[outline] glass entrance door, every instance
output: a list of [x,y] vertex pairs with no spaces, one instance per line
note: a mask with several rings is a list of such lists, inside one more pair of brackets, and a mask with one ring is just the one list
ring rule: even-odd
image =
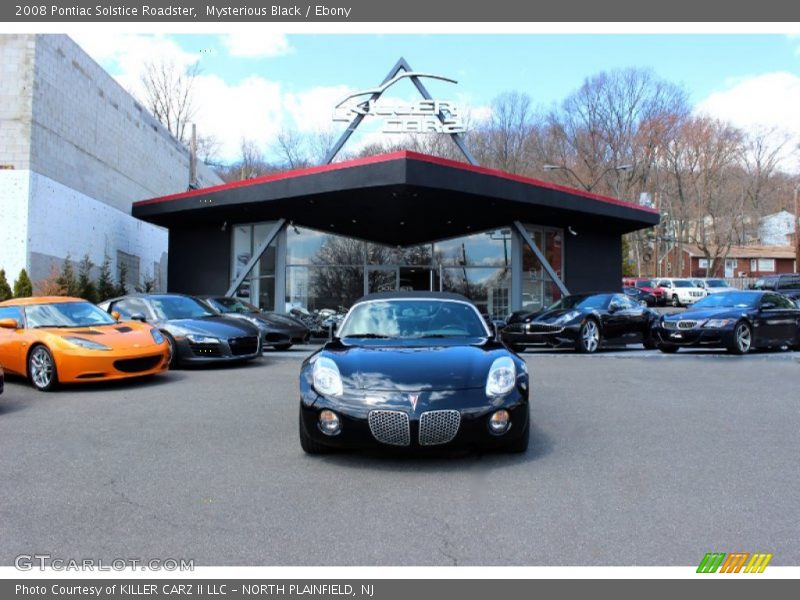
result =
[[388,291],[393,291],[398,289],[399,271],[398,267],[374,266],[367,267],[367,288],[366,293],[372,293]]
[[404,291],[431,291],[433,288],[433,272],[431,268],[418,266],[399,266],[399,285],[398,289]]

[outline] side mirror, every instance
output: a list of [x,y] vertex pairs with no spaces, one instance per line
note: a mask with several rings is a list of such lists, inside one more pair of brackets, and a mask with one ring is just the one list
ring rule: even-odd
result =
[[621,306],[618,304],[614,303],[610,303],[608,308],[608,312],[613,314],[619,310],[620,310]]
[[776,304],[772,302],[765,302],[760,306],[760,310],[771,310],[776,308]]
[[335,332],[336,326],[335,328],[335,323],[331,322],[328,325],[328,341],[333,341],[335,338]]
[[135,321],[139,321],[143,323],[146,322],[146,318],[144,314],[142,313],[135,313],[131,314],[130,319]]
[[0,320],[0,328],[7,329],[11,329],[15,330],[20,328],[20,324],[16,319],[12,318],[5,318]]
[[110,313],[112,317],[113,318],[117,321],[119,321],[121,316],[121,314],[117,311],[113,311]]

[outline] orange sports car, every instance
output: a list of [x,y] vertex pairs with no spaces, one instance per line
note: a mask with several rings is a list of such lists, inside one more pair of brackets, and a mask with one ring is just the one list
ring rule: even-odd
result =
[[34,297],[16,299],[0,302],[0,362],[6,372],[27,377],[38,390],[49,391],[59,384],[104,380],[114,380],[156,374],[167,370],[170,357],[168,343],[157,329],[148,324],[132,322],[121,323],[93,304],[81,299],[65,297]]

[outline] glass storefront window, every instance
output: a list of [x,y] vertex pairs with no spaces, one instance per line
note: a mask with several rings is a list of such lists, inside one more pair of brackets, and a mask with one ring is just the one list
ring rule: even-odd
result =
[[[239,287],[234,293],[235,296],[246,300],[265,310],[274,310],[276,255],[276,238],[270,245]],[[240,275],[252,257],[254,253],[265,239],[274,226],[274,222],[267,222],[257,224],[235,225],[232,230],[232,250],[230,274],[232,282]]]
[[441,290],[462,294],[474,302],[482,314],[489,314],[492,318],[503,319],[510,313],[511,268],[446,267],[441,269]]
[[500,229],[447,240],[436,243],[434,249],[436,260],[446,266],[456,266],[460,265],[486,267],[493,266],[502,267],[510,265],[511,240],[511,229]]
[[359,266],[330,267],[287,266],[286,273],[286,308],[304,308],[311,311],[327,308],[336,310],[349,308],[355,300],[364,295],[364,268]]
[[[523,243],[522,302],[522,308],[526,310],[537,310],[549,306],[561,298],[561,294],[558,288],[544,270],[541,264],[527,244]],[[561,230],[550,229],[528,226],[527,228],[531,236],[557,275],[563,280],[563,234]]]

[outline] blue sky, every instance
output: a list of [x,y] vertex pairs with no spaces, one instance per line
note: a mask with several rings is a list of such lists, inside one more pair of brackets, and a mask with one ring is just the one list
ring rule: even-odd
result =
[[[96,34],[73,37],[127,88],[137,92],[138,69],[147,57],[167,56],[184,65],[199,60],[202,69],[198,124],[222,139],[224,159],[234,160],[241,137],[251,137],[269,153],[270,141],[282,126],[309,131],[330,127],[330,108],[346,91],[377,85],[399,56],[404,56],[416,70],[449,76],[459,81],[457,88],[444,84],[430,83],[434,96],[457,98],[483,115],[493,97],[504,91],[515,90],[528,93],[537,105],[548,107],[573,91],[588,77],[604,70],[630,67],[649,68],[662,77],[685,87],[697,109],[732,121],[742,127],[777,126],[800,135],[800,38],[783,35],[677,34],[649,35],[628,34],[378,35],[288,35],[254,32],[248,33],[201,35]],[[414,98],[409,85],[407,100]]]

